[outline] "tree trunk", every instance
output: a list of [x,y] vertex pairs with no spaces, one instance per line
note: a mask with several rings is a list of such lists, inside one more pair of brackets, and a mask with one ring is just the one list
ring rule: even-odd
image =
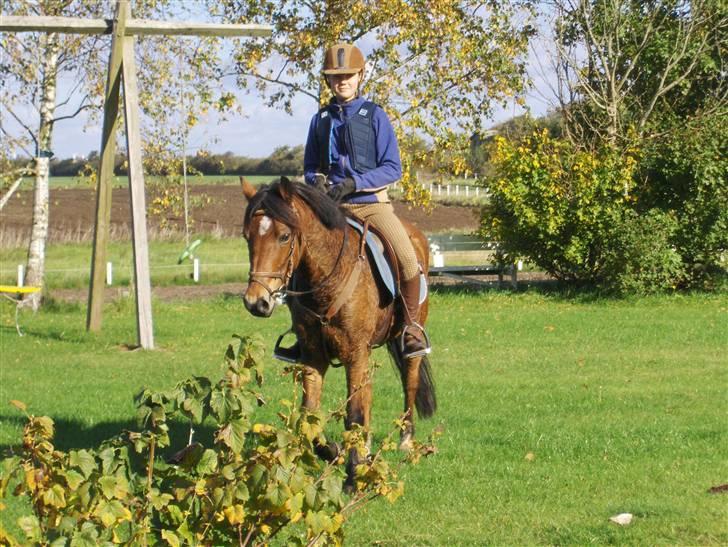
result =
[[[48,237],[49,215],[49,168],[54,114],[55,110],[58,51],[58,40],[56,34],[46,34],[41,38],[42,64],[42,78],[39,135],[37,146],[36,169],[32,229],[29,247],[25,282],[25,286],[43,287],[45,274],[45,251]],[[26,295],[25,301],[35,312],[41,304],[42,291]]]

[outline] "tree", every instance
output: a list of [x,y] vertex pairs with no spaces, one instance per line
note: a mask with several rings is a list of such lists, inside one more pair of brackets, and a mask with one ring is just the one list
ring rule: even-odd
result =
[[[11,150],[21,150],[32,160],[35,177],[33,224],[29,247],[25,284],[43,287],[45,267],[45,251],[48,234],[49,196],[48,175],[55,124],[88,111],[92,116],[100,110],[105,82],[105,68],[108,55],[109,37],[46,33],[5,34],[0,39],[4,62],[0,66],[3,84],[0,88],[0,104],[23,133],[14,132],[6,123],[0,126],[7,144],[0,153],[9,154]],[[174,164],[180,156],[171,151],[179,151],[189,130],[209,107],[227,111],[234,107],[233,97],[222,89],[219,82],[221,67],[217,41],[213,39],[178,39],[162,36],[142,38],[136,50],[139,69],[140,104],[145,115],[144,124],[146,168],[159,171],[180,171]],[[101,0],[45,0],[38,2],[11,0],[2,4],[4,15],[70,16],[80,18],[110,18],[109,3]],[[186,7],[170,0],[140,0],[134,4],[136,17],[154,17],[162,19],[185,12]],[[66,96],[58,100],[56,94],[59,77],[75,83]],[[40,304],[40,293],[35,293],[27,299],[35,310]]]
[[364,92],[382,106],[392,118],[402,151],[404,197],[424,199],[424,190],[416,184],[413,165],[423,162],[418,144],[423,137],[430,143],[435,156],[441,152],[452,159],[445,169],[458,173],[466,169],[465,159],[469,151],[469,136],[478,130],[492,113],[493,105],[504,102],[521,92],[524,81],[524,53],[532,29],[528,23],[529,3],[517,1],[448,0],[437,2],[390,0],[329,0],[319,3],[302,0],[293,0],[282,5],[274,0],[235,0],[224,5],[224,15],[234,22],[271,23],[275,29],[271,38],[240,44],[235,53],[240,87],[263,93],[268,105],[292,112],[296,97],[309,97],[311,114],[331,96],[320,74],[324,49],[338,41],[356,42],[362,47],[368,59]]

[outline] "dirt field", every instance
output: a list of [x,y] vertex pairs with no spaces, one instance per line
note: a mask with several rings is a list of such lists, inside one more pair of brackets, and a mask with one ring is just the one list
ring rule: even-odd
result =
[[[194,207],[192,213],[196,233],[217,233],[223,236],[240,236],[242,229],[242,220],[245,203],[239,187],[226,185],[195,186],[191,192],[192,201],[199,201],[202,196],[211,201],[202,207]],[[95,193],[88,189],[52,189],[50,195],[50,242],[88,240],[92,239],[95,211]],[[466,207],[436,205],[430,215],[420,208],[411,208],[397,201],[394,208],[399,216],[413,223],[427,234],[451,230],[461,232],[474,231],[478,225],[478,210]],[[21,241],[29,236],[32,216],[32,191],[22,191],[13,196],[0,215],[0,228],[5,246],[10,237]],[[112,194],[111,237],[123,237],[130,233],[129,193],[127,189],[115,189]],[[151,235],[159,229],[162,218],[150,214],[148,221]],[[165,220],[172,225],[181,226],[183,218],[168,216]],[[150,210],[151,200],[147,195],[147,205]]]

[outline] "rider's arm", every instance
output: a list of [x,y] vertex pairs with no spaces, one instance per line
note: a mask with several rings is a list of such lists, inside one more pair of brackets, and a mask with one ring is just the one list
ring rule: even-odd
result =
[[310,124],[304,152],[304,178],[306,183],[311,185],[315,184],[315,176],[320,170],[319,161],[320,163],[320,153],[316,133],[317,121],[319,116],[318,114],[313,116]]

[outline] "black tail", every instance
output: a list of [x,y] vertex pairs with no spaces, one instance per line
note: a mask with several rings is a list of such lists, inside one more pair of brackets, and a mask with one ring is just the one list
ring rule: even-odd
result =
[[[434,380],[430,363],[427,355],[422,357],[420,366],[419,383],[415,400],[415,404],[418,414],[422,418],[428,418],[433,416],[437,408]],[[406,384],[406,360],[402,358],[400,347],[396,340],[390,340],[388,344],[388,349],[400,374],[401,381],[404,389]]]

